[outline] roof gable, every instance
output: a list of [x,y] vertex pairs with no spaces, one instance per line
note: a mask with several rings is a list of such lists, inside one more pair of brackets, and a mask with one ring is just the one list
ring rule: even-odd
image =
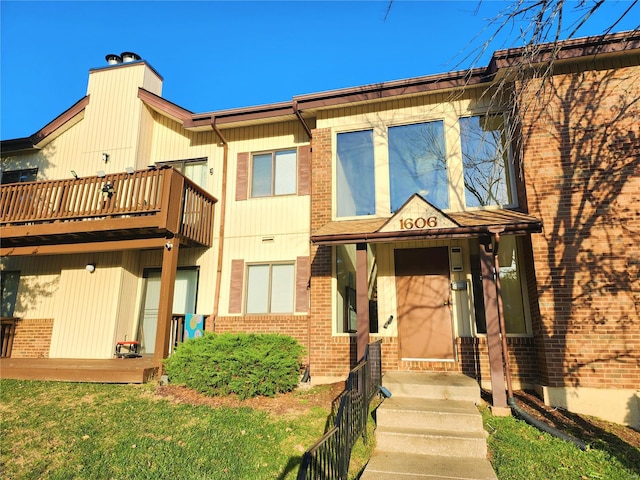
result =
[[460,227],[460,225],[426,200],[418,194],[413,194],[405,203],[401,208],[380,227],[377,231],[382,233],[395,232],[406,230],[425,230]]

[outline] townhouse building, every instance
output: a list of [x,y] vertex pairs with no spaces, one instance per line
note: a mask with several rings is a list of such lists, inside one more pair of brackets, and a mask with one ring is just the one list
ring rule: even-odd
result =
[[[307,348],[305,363],[312,378],[343,377],[363,355],[368,341],[382,340],[383,370],[464,372],[492,391],[494,405],[505,405],[507,390],[535,388],[546,403],[640,427],[640,192],[640,34],[627,32],[540,46],[532,58],[526,48],[496,51],[488,67],[297,96],[287,102],[194,114],[162,97],[162,78],[149,62],[130,52],[107,56],[107,64],[90,70],[86,95],[32,136],[2,141],[2,181],[0,203],[3,337],[12,339],[10,360],[65,359],[72,363],[113,358],[116,344],[158,364],[182,338],[212,332],[274,332],[292,335]],[[5,357],[3,377],[11,371]]]

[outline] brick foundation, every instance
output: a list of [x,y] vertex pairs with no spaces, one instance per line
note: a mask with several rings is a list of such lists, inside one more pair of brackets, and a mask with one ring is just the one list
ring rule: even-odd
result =
[[19,319],[16,324],[15,333],[11,357],[14,358],[48,358],[49,354],[53,327],[53,319]]

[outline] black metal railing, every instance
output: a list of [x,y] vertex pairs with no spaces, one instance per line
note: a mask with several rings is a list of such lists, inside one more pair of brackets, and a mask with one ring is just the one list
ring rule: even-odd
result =
[[331,415],[327,426],[328,430],[319,441],[304,453],[296,480],[342,480],[347,478],[348,471],[352,449],[360,435],[366,443],[366,428],[369,411],[369,405],[380,389],[382,377],[381,366],[381,340],[368,345],[363,360],[350,371],[345,389],[333,402]]

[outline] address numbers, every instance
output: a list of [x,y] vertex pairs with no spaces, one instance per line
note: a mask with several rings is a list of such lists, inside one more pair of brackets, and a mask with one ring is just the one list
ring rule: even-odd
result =
[[399,219],[400,225],[400,229],[403,230],[418,229],[433,228],[437,227],[438,223],[437,218],[433,216],[429,217],[418,217],[414,219],[412,218],[403,218]]

